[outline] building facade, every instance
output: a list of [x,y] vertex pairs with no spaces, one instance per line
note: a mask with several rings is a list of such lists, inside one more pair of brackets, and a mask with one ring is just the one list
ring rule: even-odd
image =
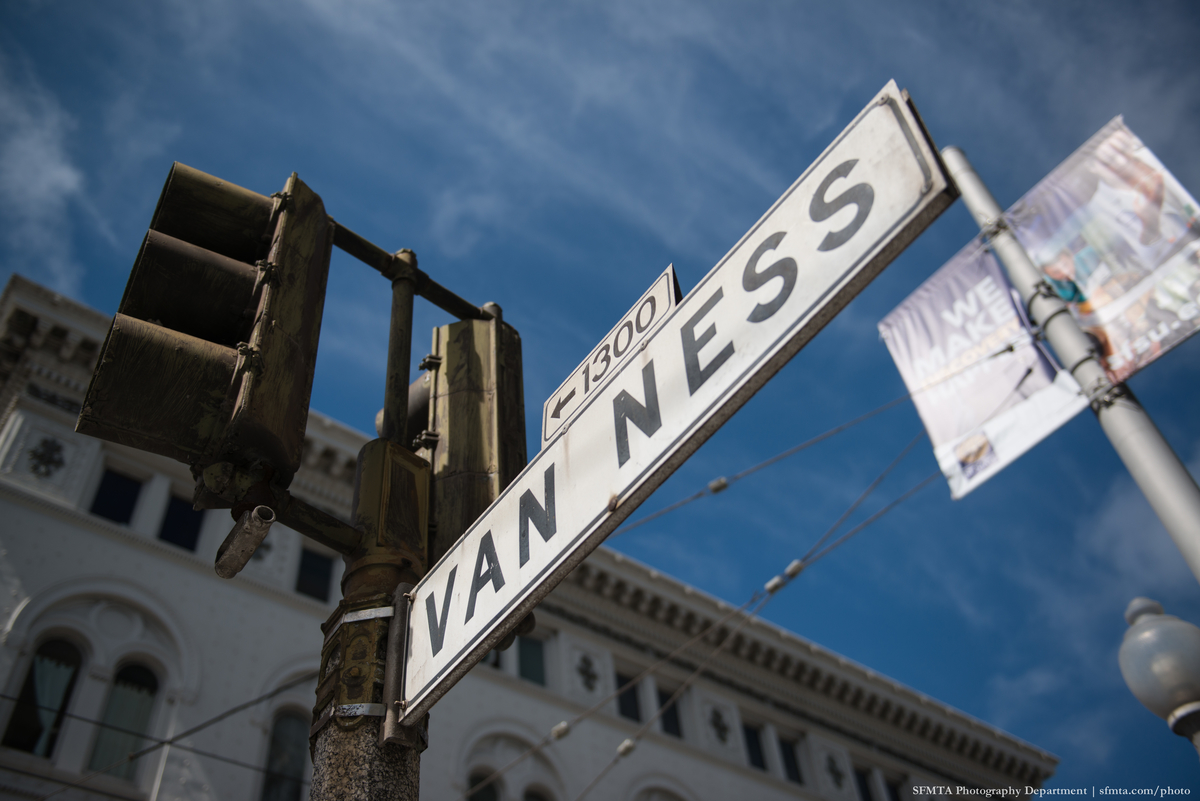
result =
[[[342,562],[334,553],[278,525],[239,577],[225,582],[212,571],[216,550],[232,523],[226,510],[192,511],[190,474],[183,464],[74,433],[74,422],[110,318],[16,276],[0,296],[0,773],[0,798],[95,798],[282,801],[307,797],[308,743],[323,623],[336,605]],[[1057,765],[1052,755],[762,620],[745,620],[728,605],[603,547],[541,604],[535,629],[504,652],[493,652],[433,708],[420,789],[425,799],[464,799],[470,785],[524,755],[562,721],[577,720],[566,735],[519,761],[490,785],[471,794],[476,801],[571,801],[608,767],[587,798],[638,801],[804,798],[831,801],[898,801],[931,786],[1040,786]],[[350,518],[356,453],[369,437],[313,411],[293,493],[336,516]],[[645,730],[631,753],[616,759],[619,744]],[[251,701],[257,701],[212,724],[211,719]],[[696,643],[665,659],[704,631]]]

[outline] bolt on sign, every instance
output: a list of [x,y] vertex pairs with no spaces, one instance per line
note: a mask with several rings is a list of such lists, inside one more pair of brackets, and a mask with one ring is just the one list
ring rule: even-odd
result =
[[402,683],[402,722],[410,725],[491,649],[641,503],[953,201],[955,193],[906,93],[891,81],[623,363],[613,367],[610,381],[587,395],[558,433],[414,588],[407,610],[408,636]]
[[542,447],[552,440],[589,396],[603,388],[619,370],[621,365],[635,354],[640,345],[668,315],[682,297],[672,264],[666,269],[633,307],[559,388],[545,402],[543,412]]

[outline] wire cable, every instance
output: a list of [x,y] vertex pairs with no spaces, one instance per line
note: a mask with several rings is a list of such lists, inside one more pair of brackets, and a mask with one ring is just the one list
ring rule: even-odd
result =
[[[269,770],[262,767],[182,744],[173,744],[174,748],[262,773],[269,776],[294,780],[306,784],[306,780]],[[102,728],[130,735],[159,744],[165,745],[166,741],[141,732],[63,711],[63,717],[76,720]],[[27,707],[58,713],[59,708],[36,704],[32,704],[18,697],[0,693],[0,700],[11,701]]]
[[619,695],[638,684],[642,680],[663,665],[673,660],[690,647],[715,631],[733,616],[743,612],[764,595],[761,591],[756,593],[740,607],[733,609],[664,656],[593,705],[570,720],[561,722],[552,728],[550,732],[523,753],[468,788],[460,798],[466,798],[490,785],[518,764],[554,742],[568,735],[575,725],[598,711]]
[[611,534],[610,538],[623,534],[708,495],[718,494],[736,482],[791,456],[828,439],[951,379],[983,362],[1015,351],[1015,345],[1011,343],[1004,347],[970,363],[940,378],[892,400],[845,423],[839,425],[727,478],[723,476],[710,481],[706,487],[691,495],[635,521],[619,528]]
[[167,740],[161,740],[136,752],[131,753],[124,758],[102,768],[89,773],[72,783],[66,783],[56,791],[40,797],[38,801],[45,801],[71,788],[85,788],[84,784],[96,776],[107,772],[115,768],[138,759],[164,746],[174,746],[181,740],[213,725],[237,713],[260,703],[288,690],[317,678],[319,673],[314,671],[274,689],[256,698],[233,707]]
[[[622,742],[617,754],[576,799],[583,799],[623,757],[630,753],[648,729],[682,694],[695,680],[710,661],[733,637],[740,628],[759,615],[766,604],[794,575],[784,579],[782,574],[768,582],[763,590],[756,591],[749,600],[647,668],[584,712],[555,726],[550,733],[517,757],[468,788],[460,797],[467,799],[496,781],[519,763],[570,733],[575,725],[592,715],[614,698],[632,687],[709,633],[714,631],[733,615],[744,612],[758,601],[758,606],[746,613],[736,628],[722,639],[715,650],[697,667],[689,678],[634,736]],[[865,499],[900,462],[924,436],[923,432],[912,440],[870,485],[806,555],[807,561],[794,560],[789,569],[798,564],[806,567],[819,560],[914,495],[942,474],[938,471],[931,475],[814,555],[820,545]]]

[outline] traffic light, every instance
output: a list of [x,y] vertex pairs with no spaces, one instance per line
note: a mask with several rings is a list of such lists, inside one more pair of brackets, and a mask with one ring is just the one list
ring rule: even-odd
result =
[[265,197],[176,162],[170,171],[88,389],[76,431],[189,463],[198,481],[197,506],[228,507],[239,501],[251,482],[264,480],[284,490],[300,465],[333,237],[333,227],[320,198],[292,173],[282,192]]
[[434,564],[521,471],[527,464],[523,391],[521,340],[517,330],[502,320],[501,310],[495,303],[483,306],[494,318],[487,320],[464,320],[434,329],[432,353],[422,362],[422,369],[428,369],[428,427],[413,445],[423,449],[433,468],[433,519],[429,539],[429,564]]

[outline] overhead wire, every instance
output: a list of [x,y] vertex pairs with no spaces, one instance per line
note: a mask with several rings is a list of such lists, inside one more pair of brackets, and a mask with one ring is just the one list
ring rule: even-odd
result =
[[[733,640],[736,632],[759,615],[776,592],[788,583],[790,578],[780,583],[778,576],[770,580],[762,590],[757,590],[745,604],[733,610],[667,655],[661,658],[582,713],[553,727],[551,732],[514,759],[466,789],[460,798],[469,799],[481,790],[497,781],[516,765],[567,735],[576,724],[596,713],[614,698],[633,687],[645,677],[660,668],[710,632],[719,631],[718,627],[735,614],[744,613],[738,623],[694,669],[687,679],[631,737],[623,740],[613,758],[575,799],[581,801],[623,757],[628,755],[649,729],[698,677],[716,655]],[[941,474],[934,473],[821,550],[821,546],[902,461],[925,435],[923,431],[907,444],[899,454],[852,504],[849,508],[806,554],[802,560],[794,560],[791,566],[801,564],[806,567],[822,558],[927,486]],[[746,612],[756,601],[758,605]]]
[[[174,748],[262,773],[266,775],[295,780],[305,784],[309,782],[291,776],[266,769],[262,767],[182,744],[173,744]],[[61,712],[63,717],[90,724],[102,728],[133,736],[156,743],[165,745],[166,741],[144,733],[69,712]],[[38,704],[31,704],[18,697],[0,693],[0,700],[9,701],[36,709],[59,713],[59,708]]]
[[91,789],[84,786],[86,782],[99,775],[138,759],[165,746],[176,746],[180,740],[197,733],[239,712],[263,702],[288,690],[317,678],[319,673],[315,671],[295,679],[251,700],[235,706],[177,735],[165,740],[160,740],[102,768],[93,771],[72,782],[64,783],[62,787],[46,795],[40,797],[37,801],[45,801],[69,789],[76,788]]
[[609,538],[623,534],[704,497],[722,492],[737,482],[780,461],[807,449],[868,420],[922,393],[956,377],[982,363],[1006,353],[1015,352],[1015,343],[1010,343],[1004,347],[977,359],[952,372],[888,402],[851,420],[830,429],[729,477],[717,477],[695,493],[615,530]]

